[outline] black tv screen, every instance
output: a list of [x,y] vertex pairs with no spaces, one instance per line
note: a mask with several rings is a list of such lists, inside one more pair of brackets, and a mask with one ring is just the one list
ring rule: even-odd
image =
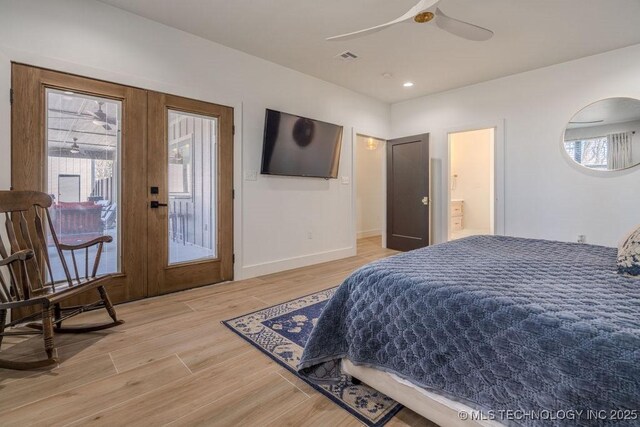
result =
[[342,138],[343,127],[333,124],[268,109],[266,113],[261,170],[261,174],[330,178],[337,178]]

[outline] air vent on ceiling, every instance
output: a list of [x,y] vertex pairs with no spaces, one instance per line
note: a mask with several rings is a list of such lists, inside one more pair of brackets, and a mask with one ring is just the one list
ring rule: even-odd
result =
[[336,56],[336,58],[341,60],[343,61],[350,62],[355,60],[359,57],[357,55],[349,51],[346,51]]

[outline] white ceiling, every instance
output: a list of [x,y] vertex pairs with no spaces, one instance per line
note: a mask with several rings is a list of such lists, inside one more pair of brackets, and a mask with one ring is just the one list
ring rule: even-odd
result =
[[[439,6],[447,15],[491,29],[496,35],[488,42],[474,42],[461,39],[441,30],[435,24],[401,24],[363,38],[344,42],[326,42],[324,38],[384,23],[399,16],[415,4],[417,0],[104,0],[100,1],[162,23],[388,102],[395,102],[467,85],[640,43],[640,0],[442,0]],[[348,49],[360,57],[355,61],[347,63],[333,58]],[[409,89],[402,86],[406,80],[416,84]],[[382,73],[392,73],[391,79],[382,78]]]

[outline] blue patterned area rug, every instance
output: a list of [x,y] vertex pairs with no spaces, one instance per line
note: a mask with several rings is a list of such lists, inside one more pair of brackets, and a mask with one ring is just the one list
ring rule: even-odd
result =
[[[333,295],[337,288],[332,288],[270,307],[222,322],[233,331],[293,373],[297,375],[296,368],[302,354],[304,346],[325,305]],[[353,384],[348,376],[344,375],[340,383],[335,385],[317,384],[299,376],[298,377],[320,392],[368,426],[379,427],[387,423],[403,407],[394,400],[364,384]]]

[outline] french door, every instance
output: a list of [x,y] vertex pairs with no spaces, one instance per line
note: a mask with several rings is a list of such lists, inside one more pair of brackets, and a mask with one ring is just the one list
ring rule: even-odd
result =
[[233,112],[232,108],[150,91],[148,97],[148,125],[149,133],[148,170],[149,182],[148,237],[148,273],[149,293],[155,295],[232,279],[233,275],[232,224],[233,219],[232,208],[233,197],[232,178],[233,151],[231,142],[233,137]]
[[114,274],[108,285],[113,300],[120,302],[232,279],[232,132],[233,112],[231,108],[19,64],[12,64],[12,189],[17,190],[33,190],[48,192],[54,200],[51,212],[56,233],[63,242],[78,243],[104,234],[114,238],[102,255],[100,273]]

